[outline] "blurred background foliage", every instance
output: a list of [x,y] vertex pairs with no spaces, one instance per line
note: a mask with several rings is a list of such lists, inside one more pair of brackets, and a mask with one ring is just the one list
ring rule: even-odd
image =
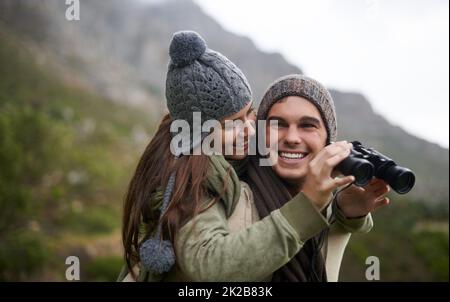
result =
[[[114,281],[123,263],[120,233],[122,201],[126,188],[139,158],[164,112],[163,84],[167,60],[167,46],[172,32],[186,27],[201,32],[215,49],[220,49],[239,65],[249,77],[257,100],[268,83],[279,76],[301,70],[285,61],[280,55],[261,53],[247,38],[237,37],[225,31],[190,1],[165,1],[137,12],[135,2],[123,9],[119,1],[83,1],[85,23],[74,25],[62,20],[66,6],[59,1],[3,0],[0,8],[0,281],[65,281],[65,258],[75,254],[81,261],[81,281]],[[418,187],[406,196],[391,194],[391,205],[374,213],[375,228],[368,234],[353,235],[345,255],[341,270],[341,281],[365,281],[366,257],[376,255],[381,261],[381,281],[448,281],[448,150],[418,139],[391,125],[375,113],[362,95],[332,91],[338,112],[341,138],[363,138],[366,143],[395,158],[401,158],[403,164],[417,171]],[[105,40],[119,37],[133,42],[117,43]],[[142,16],[145,27],[129,25],[138,20]],[[96,15],[96,23],[90,24],[89,14]],[[175,14],[182,15],[185,20],[169,18]],[[115,35],[122,30],[124,35]]]
[[[69,87],[33,62],[29,53],[21,49],[16,39],[0,31],[0,63],[2,70],[0,83],[0,280],[40,280],[42,272],[52,279],[61,279],[65,271],[64,260],[66,255],[78,255],[78,249],[84,244],[102,245],[96,239],[118,232],[121,220],[121,200],[127,184],[143,146],[133,133],[140,129],[150,133],[155,122],[149,119],[145,113],[122,105],[115,104],[75,87]],[[98,247],[93,246],[80,254],[88,261],[85,275],[93,280],[108,279],[119,271],[121,259],[120,236],[114,235],[110,241],[103,243],[105,250],[97,251]]]

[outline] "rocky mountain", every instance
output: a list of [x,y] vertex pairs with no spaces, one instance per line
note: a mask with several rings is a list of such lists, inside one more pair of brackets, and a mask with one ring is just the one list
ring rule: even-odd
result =
[[[266,87],[277,77],[291,73],[301,73],[299,67],[290,64],[279,53],[267,53],[260,51],[250,39],[228,32],[190,0],[182,1],[158,1],[152,4],[130,1],[125,6],[123,1],[81,0],[81,21],[67,21],[65,17],[67,6],[63,0],[1,0],[0,5],[0,25],[18,36],[33,53],[38,63],[58,73],[63,80],[71,85],[83,87],[117,102],[141,108],[154,117],[159,117],[164,109],[164,84],[168,58],[168,45],[173,32],[184,29],[196,30],[205,38],[210,47],[223,53],[241,67],[251,83],[256,101],[260,99]],[[409,167],[417,173],[416,186],[409,196],[431,203],[448,201],[449,151],[419,138],[390,123],[372,109],[368,100],[360,94],[332,90],[336,104],[340,138],[349,140],[358,139],[366,145],[373,147],[394,159],[401,165]]]

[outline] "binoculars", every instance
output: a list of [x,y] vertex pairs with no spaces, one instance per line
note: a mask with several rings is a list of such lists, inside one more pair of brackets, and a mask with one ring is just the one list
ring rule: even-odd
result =
[[399,166],[391,159],[377,151],[371,148],[365,148],[359,141],[354,141],[350,155],[337,165],[336,169],[344,175],[352,175],[356,178],[354,184],[358,186],[366,186],[374,176],[384,181],[395,191],[400,194],[406,194],[412,189],[415,183],[415,175],[411,170]]

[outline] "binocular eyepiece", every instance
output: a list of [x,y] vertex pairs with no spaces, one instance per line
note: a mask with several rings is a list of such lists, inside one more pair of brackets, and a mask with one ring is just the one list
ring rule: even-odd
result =
[[393,190],[400,194],[406,194],[412,189],[415,183],[415,174],[409,169],[399,166],[391,159],[377,151],[371,148],[366,148],[358,141],[352,142],[353,148],[349,156],[337,165],[336,169],[345,175],[353,175],[355,178],[355,185],[360,186],[366,186],[374,176],[385,181]]

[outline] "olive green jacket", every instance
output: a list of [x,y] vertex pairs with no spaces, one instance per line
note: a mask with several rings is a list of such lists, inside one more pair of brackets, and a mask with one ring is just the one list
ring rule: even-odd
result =
[[[137,266],[138,281],[265,281],[270,280],[272,273],[288,262],[302,247],[305,242],[325,228],[330,227],[329,237],[322,252],[326,260],[327,273],[329,281],[336,281],[343,252],[351,232],[362,231],[369,231],[372,226],[372,220],[370,215],[357,219],[347,219],[335,208],[329,208],[326,215],[321,214],[306,197],[301,193],[260,221],[253,203],[253,196],[247,184],[240,182],[233,168],[228,178],[226,173],[229,163],[221,156],[211,156],[211,170],[208,179],[208,187],[219,193],[225,180],[228,179],[228,185],[223,198],[185,224],[179,231],[175,242],[176,264],[171,271],[163,275],[156,275]],[[120,281],[130,281],[130,277],[124,269],[119,277]],[[334,210],[336,222],[331,225],[329,221]],[[210,206],[211,199],[205,201],[205,206]]]

